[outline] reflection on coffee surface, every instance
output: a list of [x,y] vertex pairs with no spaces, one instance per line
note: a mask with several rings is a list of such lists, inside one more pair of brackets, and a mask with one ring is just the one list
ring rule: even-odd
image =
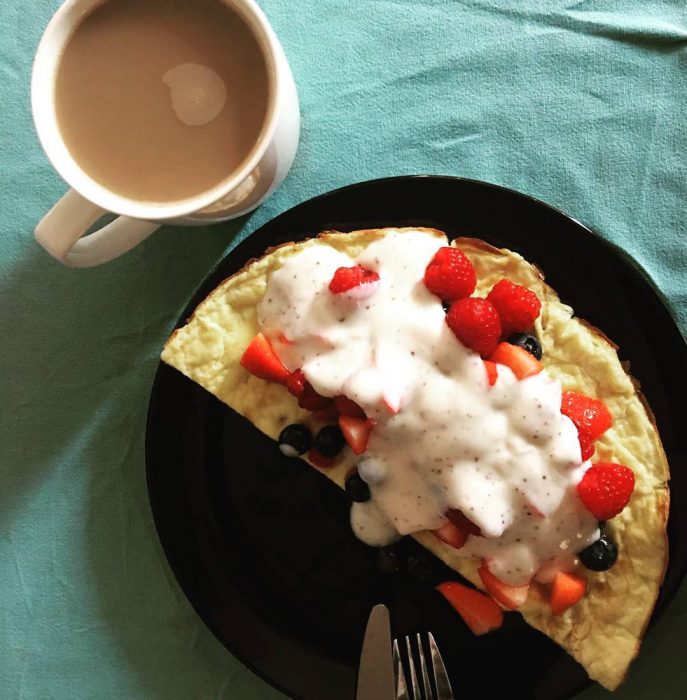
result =
[[246,160],[265,122],[268,99],[267,67],[255,37],[239,15],[218,0],[109,0],[84,17],[67,44],[57,70],[55,97],[59,128],[70,153],[84,171],[103,186],[123,196],[146,202],[169,202],[195,196],[219,184]]

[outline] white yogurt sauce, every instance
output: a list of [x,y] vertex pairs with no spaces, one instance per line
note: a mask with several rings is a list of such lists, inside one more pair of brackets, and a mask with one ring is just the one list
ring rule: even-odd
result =
[[[480,528],[483,536],[470,536],[459,554],[483,558],[494,575],[508,584],[526,583],[539,571],[538,579],[550,580],[557,571],[573,568],[576,553],[599,537],[597,524],[576,495],[575,487],[590,463],[582,462],[576,427],[560,413],[561,385],[544,372],[519,382],[508,367],[499,365],[496,385],[489,387],[481,356],[461,344],[448,327],[440,300],[426,289],[423,282],[424,269],[444,242],[424,232],[392,233],[373,243],[355,260],[327,246],[312,246],[289,258],[280,269],[271,274],[258,313],[259,325],[288,369],[302,368],[307,379],[322,396],[345,395],[357,402],[376,423],[358,471],[370,488],[372,500],[352,505],[351,522],[355,535],[370,545],[383,545],[403,535],[441,527],[448,509],[459,509]],[[381,281],[335,296],[327,287],[336,269],[358,264],[379,274]]]

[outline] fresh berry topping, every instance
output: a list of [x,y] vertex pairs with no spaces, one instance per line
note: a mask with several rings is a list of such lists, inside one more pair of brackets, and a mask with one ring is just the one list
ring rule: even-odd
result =
[[508,343],[521,347],[531,354],[538,360],[542,360],[542,348],[537,338],[531,334],[523,333],[514,333],[507,338]]
[[366,415],[362,408],[356,403],[344,395],[335,397],[335,405],[336,409],[340,415],[351,416],[357,418],[366,418]]
[[587,461],[594,455],[595,451],[594,441],[585,433],[578,432],[578,437],[580,445],[582,461]]
[[361,478],[359,474],[355,473],[347,479],[345,483],[345,490],[350,499],[355,502],[366,502],[370,500],[371,496],[370,490],[368,484]]
[[314,442],[314,447],[319,453],[325,457],[334,457],[340,453],[345,444],[345,440],[341,430],[338,426],[325,426],[316,434]]
[[467,533],[457,527],[448,519],[445,524],[432,532],[441,540],[447,544],[459,550],[465,543],[467,539]]
[[380,571],[385,574],[395,574],[401,569],[401,557],[397,547],[393,545],[389,545],[378,548],[376,555],[376,564]]
[[346,441],[356,455],[363,454],[366,450],[370,432],[374,424],[373,420],[357,418],[346,415],[341,415],[338,421],[340,429]]
[[535,293],[523,286],[513,283],[509,280],[503,279],[498,282],[487,295],[487,299],[491,302],[496,309],[500,318],[504,336],[517,331],[525,331],[532,327],[534,322],[540,313],[541,303]]
[[533,356],[521,347],[505,342],[501,342],[496,348],[489,358],[493,362],[505,365],[511,369],[518,379],[522,379],[539,373],[543,368],[542,364]]
[[326,408],[313,412],[312,416],[315,421],[324,424],[330,424],[338,421],[339,414],[335,407],[333,400],[328,399],[329,403]]
[[593,442],[612,426],[612,417],[607,407],[603,402],[572,391],[566,391],[562,393],[561,412],[572,420],[581,435],[582,433]]
[[284,384],[290,373],[273,350],[267,340],[262,333],[258,333],[248,346],[241,357],[240,364],[247,370],[256,376],[266,380]]
[[474,297],[464,298],[453,303],[446,317],[446,322],[456,336],[463,344],[484,356],[490,355],[496,346],[501,335],[501,327],[498,314],[492,304],[485,299]]
[[313,440],[310,430],[305,426],[301,424],[292,424],[285,427],[281,432],[279,436],[279,448],[282,453],[289,457],[295,457],[303,454],[311,448]]
[[558,572],[553,581],[551,592],[551,598],[550,602],[553,615],[559,615],[569,608],[576,604],[584,595],[586,588],[586,579],[570,573],[562,572]]
[[300,397],[304,392],[305,386],[307,382],[302,369],[297,369],[289,375],[286,381],[286,386],[289,392],[296,397]]
[[446,512],[446,516],[454,526],[460,529],[467,535],[482,535],[480,528],[473,522],[466,517],[463,512],[457,509],[451,509]]
[[515,586],[504,583],[496,577],[483,565],[478,569],[478,573],[485,587],[493,599],[503,607],[509,610],[513,610],[521,606],[526,602],[529,592],[530,585],[519,586]]
[[635,478],[633,471],[627,467],[619,464],[609,463],[595,463],[587,470],[577,486],[577,492],[587,510],[599,520],[608,520],[619,514],[628,503],[634,490]]
[[324,411],[334,404],[331,398],[320,396],[308,382],[306,382],[302,393],[298,398],[298,403],[301,408],[311,411]]
[[396,388],[392,391],[385,392],[382,398],[382,402],[385,409],[390,415],[396,415],[400,410],[403,397],[399,387],[394,387]]
[[424,276],[424,282],[427,289],[445,301],[454,301],[458,299],[469,297],[474,291],[476,284],[476,274],[472,264],[462,251],[449,247],[441,247],[427,267]]
[[578,555],[581,562],[587,569],[598,572],[605,571],[611,568],[617,560],[618,552],[617,546],[608,535],[607,533],[602,532],[598,540],[581,551]]
[[545,517],[545,514],[535,506],[531,499],[525,498],[526,506],[528,510],[528,515],[541,518]]
[[501,626],[503,619],[503,611],[493,599],[478,591],[453,581],[449,581],[438,584],[437,589],[460,615],[475,635],[481,635]]
[[496,383],[498,376],[498,372],[496,363],[488,360],[484,360],[484,365],[486,370],[488,383],[491,387]]
[[317,449],[312,448],[306,455],[309,461],[319,468],[326,469],[333,467],[337,460],[333,457],[326,457],[316,450]]
[[375,272],[367,270],[360,266],[355,266],[351,267],[341,267],[337,269],[329,285],[330,291],[335,294],[346,292],[360,285],[371,283],[380,280],[379,275]]

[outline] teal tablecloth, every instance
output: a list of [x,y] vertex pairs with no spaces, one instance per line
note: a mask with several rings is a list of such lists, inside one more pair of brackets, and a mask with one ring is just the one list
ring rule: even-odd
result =
[[[126,257],[96,269],[78,271],[62,267],[39,248],[31,236],[37,220],[66,188],[49,165],[35,137],[29,110],[28,88],[32,54],[57,0],[0,0],[0,486],[0,699],[231,698],[251,700],[282,697],[230,656],[197,618],[173,580],[157,540],[147,502],[143,449],[147,400],[161,345],[190,294],[218,259],[263,222],[308,197],[354,181],[395,174],[436,173],[469,176],[516,188],[560,207],[629,251],[662,289],[684,332],[687,328],[685,223],[687,136],[687,9],[683,0],[261,0],[291,62],[300,93],[303,125],[299,155],[283,187],[247,221],[199,230],[163,229]],[[619,699],[687,697],[687,588],[683,588],[670,611],[648,636]],[[581,698],[600,699],[606,692],[594,687]]]

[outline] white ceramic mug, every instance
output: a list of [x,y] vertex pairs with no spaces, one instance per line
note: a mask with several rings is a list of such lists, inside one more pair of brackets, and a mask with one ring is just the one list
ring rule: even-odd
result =
[[[236,218],[254,209],[273,192],[285,177],[294,159],[299,137],[300,119],[297,94],[292,74],[282,48],[268,21],[254,0],[222,0],[241,16],[254,34],[264,56],[268,70],[268,108],[266,121],[246,161],[217,186],[195,197],[175,202],[150,204],[126,198],[104,187],[84,172],[69,152],[58,129],[54,97],[57,65],[66,43],[84,15],[104,0],[67,0],[58,10],[49,23],[39,44],[33,67],[31,90],[33,118],[41,144],[56,170],[72,188],[42,219],[35,230],[36,240],[54,257],[69,266],[86,267],[101,264],[126,252],[148,236],[162,224],[199,225]],[[119,214],[118,218],[94,232],[84,236],[89,227],[107,213]]]

